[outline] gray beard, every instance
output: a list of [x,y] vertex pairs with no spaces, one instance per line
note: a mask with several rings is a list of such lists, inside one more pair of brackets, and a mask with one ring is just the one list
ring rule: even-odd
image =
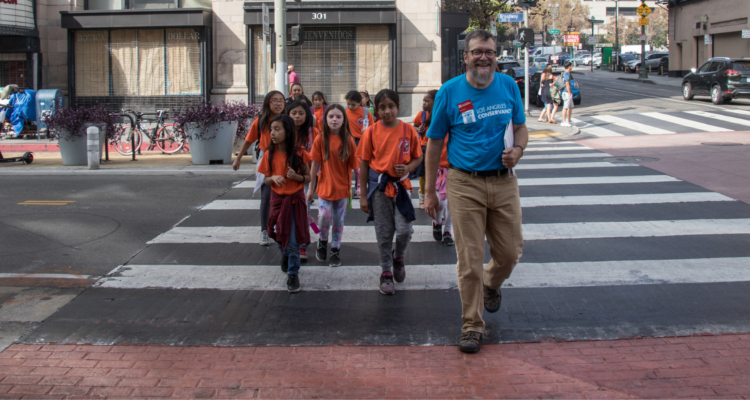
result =
[[469,69],[469,72],[476,82],[480,85],[485,85],[489,83],[491,79],[492,75],[492,71],[490,69],[490,73],[486,75],[487,76],[481,74],[478,72],[476,67],[474,67]]

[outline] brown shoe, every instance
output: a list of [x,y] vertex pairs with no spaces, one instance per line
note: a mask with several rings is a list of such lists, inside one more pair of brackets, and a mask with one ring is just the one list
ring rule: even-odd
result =
[[462,334],[459,340],[459,350],[464,353],[476,353],[480,351],[481,345],[482,334],[478,332],[469,331]]
[[483,285],[484,293],[484,306],[486,311],[491,313],[495,313],[500,309],[502,297],[501,295],[500,288],[496,289],[492,289],[485,285]]
[[556,124],[558,123],[554,120],[550,120],[549,123],[552,124]]

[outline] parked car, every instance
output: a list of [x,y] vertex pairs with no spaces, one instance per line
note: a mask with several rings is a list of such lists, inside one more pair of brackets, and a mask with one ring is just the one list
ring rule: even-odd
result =
[[536,67],[539,68],[544,68],[548,63],[548,59],[545,57],[537,57],[533,59],[533,62],[530,62],[530,66]]
[[497,64],[497,71],[503,73],[508,69],[510,68],[514,68],[521,67],[520,63],[517,61],[498,61]]
[[625,71],[628,62],[636,59],[635,55],[631,54],[623,54],[618,56],[618,70],[623,71]]
[[[505,74],[508,75],[515,80],[519,87],[520,92],[523,97],[524,93],[524,87],[526,79],[524,74],[525,68],[521,67],[516,68],[510,68],[505,71]],[[538,71],[542,72],[539,68],[529,67],[529,76],[531,76]]]
[[[532,74],[531,74],[529,86],[529,104],[535,104],[539,107],[543,107],[543,103],[539,94],[540,82],[541,76],[543,71],[539,70]],[[575,105],[579,105],[582,99],[581,97],[580,88],[572,87],[573,100]],[[563,71],[553,71],[553,75],[557,80],[561,77]],[[575,79],[574,75],[572,79]]]
[[668,53],[662,52],[657,52],[646,55],[645,67],[648,71],[649,68],[653,71],[657,70],[660,62],[663,57],[668,56]]
[[669,71],[669,56],[665,56],[660,59],[659,65],[657,67],[658,74],[661,75],[664,73]]
[[710,95],[713,103],[718,105],[736,98],[750,98],[750,59],[720,58],[711,58],[698,69],[693,68],[689,74],[683,78],[682,84],[683,96],[685,100],[691,100],[696,96]]
[[573,62],[575,66],[576,65],[588,65],[590,64],[592,59],[590,55],[583,55],[577,57],[570,61]]
[[569,60],[570,58],[569,54],[565,52],[561,52],[556,54],[555,57],[557,57],[557,65],[563,65],[565,61]]
[[625,71],[630,73],[631,72],[637,72],[637,71],[640,66],[641,62],[640,58],[636,58],[627,62],[625,65]]

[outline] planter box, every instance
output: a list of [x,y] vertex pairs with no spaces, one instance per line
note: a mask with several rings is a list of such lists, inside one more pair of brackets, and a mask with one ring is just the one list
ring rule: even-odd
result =
[[210,125],[204,128],[196,123],[188,123],[184,131],[188,137],[188,141],[192,160],[194,164],[198,165],[221,164],[231,164],[232,152],[238,121],[228,121]]
[[[87,135],[73,137],[71,138],[69,133],[63,131],[63,133],[58,140],[58,144],[60,151],[63,165],[68,166],[84,166],[88,165],[87,143]],[[106,140],[106,132],[100,127],[99,141],[100,139],[100,161],[102,158],[104,145]],[[92,123],[83,128],[84,132],[88,126],[92,126]],[[70,139],[65,139],[67,137]]]

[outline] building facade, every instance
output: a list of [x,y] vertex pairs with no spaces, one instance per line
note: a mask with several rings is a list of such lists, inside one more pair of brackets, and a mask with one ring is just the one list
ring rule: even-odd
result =
[[750,24],[748,20],[750,16],[750,1],[744,0],[670,0],[669,7],[670,65],[670,76],[683,76],[690,72],[690,68],[698,68],[708,59],[714,57],[730,57],[735,58],[750,57],[750,38],[743,38],[743,29],[750,35]]
[[[15,84],[29,88],[62,89],[70,104],[89,105],[99,102],[109,103],[112,109],[128,108],[143,111],[194,104],[206,98],[216,103],[225,100],[262,101],[267,81],[268,90],[274,90],[270,45],[266,47],[267,63],[263,64],[261,1],[179,0],[1,0],[0,39],[0,85]],[[423,95],[461,72],[458,36],[468,25],[468,13],[444,13],[435,0],[323,0],[308,2],[287,2],[287,29],[296,24],[305,26],[305,42],[300,46],[288,47],[288,62],[294,65],[309,97],[315,91],[322,91],[330,102],[342,103],[344,94],[352,89],[372,93],[387,88],[399,91],[402,100],[401,114],[409,115],[419,111]],[[267,0],[269,6],[273,16],[273,1]]]

